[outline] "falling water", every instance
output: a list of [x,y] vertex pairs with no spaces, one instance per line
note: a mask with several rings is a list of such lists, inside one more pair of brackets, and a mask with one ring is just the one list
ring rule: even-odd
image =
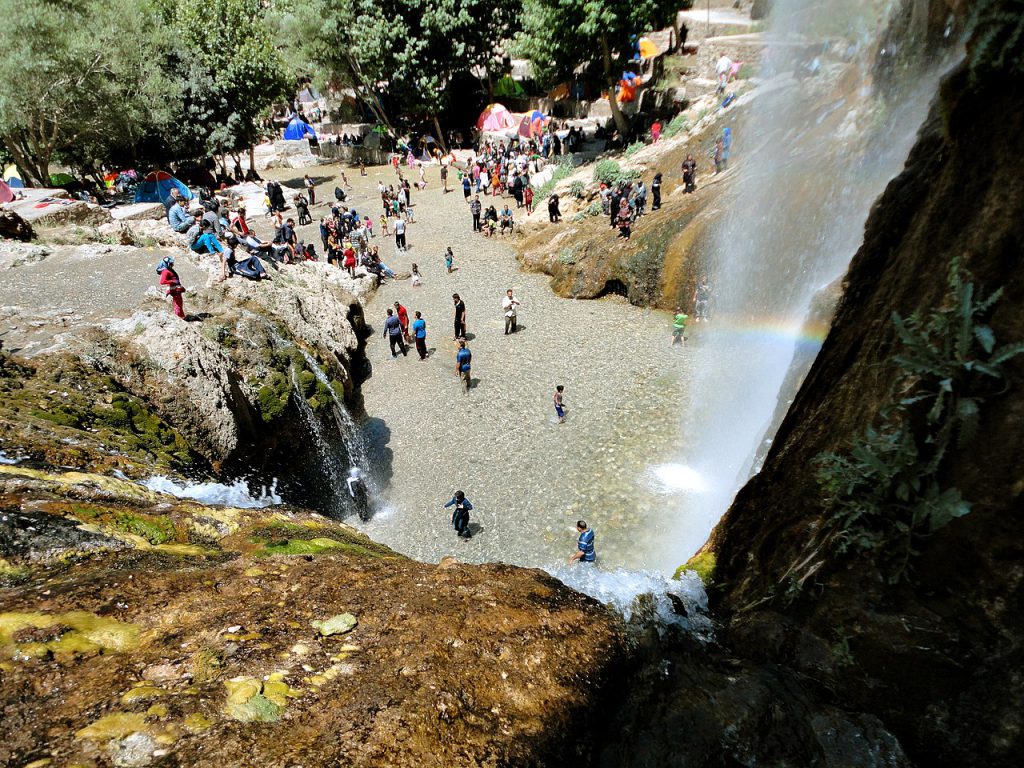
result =
[[369,469],[365,439],[343,401],[338,395],[327,376],[313,357],[306,350],[299,348],[301,353],[306,361],[309,368],[320,383],[330,392],[333,402],[333,412],[338,425],[339,432],[349,457],[351,463],[366,473]]
[[[939,76],[907,76],[884,98],[874,90],[870,72],[892,3],[851,3],[845,0],[782,0],[776,3],[763,66],[764,79],[748,120],[733,125],[736,178],[716,232],[709,270],[714,293],[711,322],[694,330],[692,353],[702,359],[691,385],[691,403],[682,423],[687,449],[679,462],[652,469],[666,489],[675,491],[679,511],[666,525],[663,550],[652,553],[652,562],[667,570],[691,555],[704,543],[737,491],[756,470],[754,457],[774,433],[773,413],[795,393],[782,390],[786,382],[802,378],[817,352],[826,330],[808,321],[814,297],[843,274],[859,244],[870,206],[905,162]],[[820,73],[802,80],[793,75],[796,67],[818,58]]]

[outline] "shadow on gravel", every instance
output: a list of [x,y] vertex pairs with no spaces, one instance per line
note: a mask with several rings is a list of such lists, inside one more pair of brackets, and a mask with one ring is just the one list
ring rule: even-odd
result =
[[373,478],[382,490],[391,482],[393,471],[392,467],[394,455],[393,450],[389,446],[391,438],[391,430],[383,419],[372,417],[366,420],[363,429],[367,444],[367,456],[370,465],[369,469]]

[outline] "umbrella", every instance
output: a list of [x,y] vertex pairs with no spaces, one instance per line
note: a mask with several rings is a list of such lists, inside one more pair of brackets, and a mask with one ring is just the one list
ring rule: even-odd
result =
[[641,37],[639,41],[639,50],[642,58],[652,58],[659,55],[660,51],[653,41],[646,37]]

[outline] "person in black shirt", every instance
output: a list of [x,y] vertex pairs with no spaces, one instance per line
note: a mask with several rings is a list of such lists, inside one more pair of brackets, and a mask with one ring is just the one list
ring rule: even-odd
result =
[[657,173],[652,181],[651,188],[653,200],[652,207],[652,211],[660,210],[661,204],[661,195],[662,175],[661,173]]
[[466,308],[458,293],[452,295],[455,309],[454,322],[454,340],[466,337]]

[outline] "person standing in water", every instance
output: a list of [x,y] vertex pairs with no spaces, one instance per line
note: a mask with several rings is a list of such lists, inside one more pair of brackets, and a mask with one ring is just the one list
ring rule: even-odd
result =
[[564,386],[562,385],[557,385],[556,390],[553,396],[553,401],[558,423],[565,423],[565,407],[563,398]]
[[465,496],[463,491],[457,490],[450,501],[443,506],[446,508],[454,507],[452,515],[452,525],[459,537],[467,539],[471,538],[472,534],[469,528],[469,513],[474,507]]
[[688,154],[682,165],[682,170],[684,185],[684,193],[693,193],[696,189],[696,178],[697,164],[692,154]]
[[579,534],[578,538],[577,549],[569,559],[570,565],[576,562],[594,563],[596,559],[596,555],[594,541],[594,531],[588,527],[587,523],[583,520],[578,520],[576,526],[577,530]]
[[711,288],[708,282],[708,277],[703,275],[695,290],[693,298],[695,311],[695,322],[708,322],[708,312],[711,294]]
[[652,196],[653,198],[652,207],[652,211],[656,211],[660,209],[661,205],[661,197],[662,173],[656,173],[651,185]]
[[672,346],[679,344],[685,346],[685,326],[688,316],[683,312],[681,307],[677,307],[675,312],[673,329]]

